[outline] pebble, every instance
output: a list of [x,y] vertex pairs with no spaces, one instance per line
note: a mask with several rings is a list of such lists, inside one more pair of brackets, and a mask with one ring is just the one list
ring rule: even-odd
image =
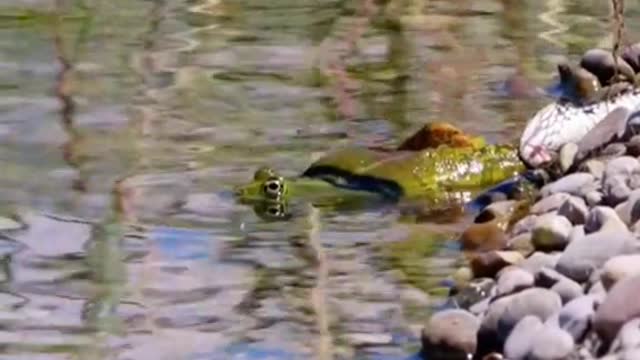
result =
[[513,328],[522,318],[528,315],[534,315],[538,317],[543,321],[555,313],[559,311],[562,305],[560,297],[555,293],[549,290],[540,288],[529,288],[505,297],[507,303],[503,311],[498,318],[496,330],[500,339],[506,339]]
[[532,243],[537,251],[546,251],[561,250],[565,248],[569,242],[569,236],[572,230],[572,224],[566,217],[553,214],[545,214],[538,217],[532,233]]
[[496,296],[504,295],[513,293],[533,286],[534,282],[534,275],[523,269],[512,266],[502,270],[498,276],[497,285],[497,289]]
[[622,351],[636,348],[640,348],[640,318],[636,318],[627,322],[626,322],[620,330],[617,336],[612,345],[611,352],[618,352]]
[[585,193],[584,198],[588,206],[592,207],[601,204],[603,199],[603,195],[600,191],[594,190]]
[[629,156],[637,157],[640,156],[640,135],[634,135],[627,143],[627,152]]
[[585,201],[581,198],[571,196],[566,199],[557,211],[557,215],[566,217],[573,225],[580,225],[584,224],[588,215],[589,210]]
[[504,346],[504,354],[507,359],[524,359],[531,351],[532,342],[533,336],[542,330],[543,324],[541,320],[537,317],[532,315],[529,315],[522,318],[516,325],[509,336],[508,336]]
[[609,343],[614,340],[622,326],[627,322],[640,315],[640,303],[638,300],[640,297],[640,276],[633,276],[621,280],[612,287],[603,302],[598,308],[594,317],[593,325],[596,332],[605,343]]
[[476,350],[476,334],[480,324],[479,320],[472,314],[463,310],[452,309],[439,312],[434,314],[429,320],[422,332],[422,340],[423,350],[427,357],[436,359],[444,356],[459,356],[463,359],[467,358],[468,354],[473,354]]
[[558,252],[552,253],[535,252],[524,260],[519,266],[533,274],[537,273],[541,269],[545,267],[554,268],[556,265],[562,253]]
[[471,255],[470,266],[475,277],[494,277],[499,271],[508,266],[520,263],[524,260],[524,256],[516,251],[492,251],[488,252],[484,252]]
[[613,285],[621,279],[633,276],[640,275],[640,254],[631,254],[629,255],[619,255],[609,259],[604,263],[600,277],[603,285],[609,291]]
[[609,207],[601,206],[596,206],[590,210],[585,223],[584,229],[586,234],[605,229],[615,231],[628,232],[627,227],[617,214],[616,211]]
[[511,230],[511,235],[516,236],[525,233],[530,233],[535,225],[538,216],[531,214],[524,217],[518,221],[514,224]]
[[616,212],[624,223],[629,226],[635,224],[640,218],[640,189],[636,190],[633,190],[626,201],[616,206],[615,210]]
[[602,161],[594,159],[589,159],[581,164],[579,167],[579,171],[589,173],[593,175],[597,179],[601,179],[604,173],[605,165]]
[[627,200],[631,193],[631,189],[627,183],[627,177],[622,175],[614,175],[616,176],[605,177],[603,181],[602,190],[604,196],[603,200],[607,205],[611,206],[615,206]]
[[598,296],[590,295],[587,295],[578,297],[565,304],[558,314],[558,325],[572,336],[575,342],[582,342],[588,331],[597,306],[598,306],[601,300]]
[[575,281],[582,283],[589,279],[592,273],[600,267],[610,258],[617,255],[626,253],[633,252],[635,248],[633,235],[625,229],[624,231],[610,229],[606,229],[591,233],[570,242],[560,257],[555,267],[557,271]]
[[487,222],[471,224],[461,235],[460,240],[463,250],[468,251],[485,251],[496,250],[505,248],[508,240],[508,238],[503,229],[496,220]]
[[535,250],[532,241],[532,237],[530,232],[526,232],[528,233],[523,233],[515,236],[510,239],[507,244],[507,248],[511,250],[516,251],[526,256],[534,252]]
[[605,168],[604,174],[604,178],[610,177],[618,175],[629,176],[636,169],[640,168],[640,164],[637,159],[631,156],[621,156],[607,162]]
[[578,196],[582,196],[582,194],[586,194],[588,191],[597,189],[595,182],[595,178],[592,174],[584,172],[580,172],[567,175],[545,186],[540,190],[541,196],[546,197],[553,194],[562,192]]
[[571,195],[563,192],[559,192],[543,198],[537,202],[532,206],[530,210],[530,214],[539,215],[545,214],[559,209],[565,201],[569,199]]
[[534,334],[531,341],[531,350],[528,358],[538,360],[555,360],[566,359],[573,350],[574,346],[573,337],[565,331],[554,326],[544,325],[542,329]]

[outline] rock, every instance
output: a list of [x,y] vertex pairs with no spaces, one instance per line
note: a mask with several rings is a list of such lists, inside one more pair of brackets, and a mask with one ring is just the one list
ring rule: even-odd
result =
[[558,325],[572,336],[575,342],[582,342],[590,326],[592,319],[595,314],[595,308],[599,305],[600,301],[597,296],[589,295],[578,297],[565,304],[558,314]]
[[593,175],[597,179],[601,179],[604,173],[605,165],[602,161],[594,159],[589,159],[581,164],[579,167],[579,171],[589,173]]
[[427,358],[434,359],[442,358],[453,359],[459,358],[466,359],[468,355],[475,353],[477,344],[476,339],[476,333],[480,324],[479,320],[473,315],[467,311],[454,309],[435,313],[429,320],[422,333],[422,342],[423,350]]
[[508,336],[504,346],[504,354],[507,359],[524,359],[530,352],[534,335],[542,331],[543,325],[542,321],[536,316],[529,315],[521,319],[516,325],[509,336]]
[[619,217],[626,225],[630,226],[636,223],[640,218],[640,189],[632,191],[629,195],[628,200],[616,206],[615,210]]
[[584,228],[585,233],[589,234],[601,230],[619,231],[623,232],[627,230],[626,224],[621,220],[616,211],[608,207],[602,206],[599,206],[592,208],[587,217]]
[[495,219],[504,220],[509,218],[513,213],[517,206],[518,201],[512,200],[503,200],[499,201],[493,202],[482,210],[475,218],[474,222],[478,223],[482,223],[491,221]]
[[531,233],[523,233],[513,237],[508,241],[507,248],[511,250],[516,251],[526,256],[532,253],[535,249],[531,240],[532,236]]
[[494,351],[499,351],[513,328],[520,320],[528,315],[534,316],[544,321],[561,308],[561,301],[558,295],[549,290],[537,288],[529,288],[513,294],[498,298],[490,304],[489,308],[483,317],[478,336],[479,353],[485,354]]
[[626,154],[626,152],[627,148],[626,148],[625,144],[619,143],[612,143],[608,145],[601,151],[600,155],[602,156],[614,158],[621,157]]
[[579,150],[578,145],[574,143],[565,143],[561,148],[559,154],[559,162],[560,168],[563,174],[567,172],[574,164]]
[[597,189],[595,182],[595,177],[591,174],[583,172],[578,172],[563,177],[543,187],[540,192],[543,197],[546,197],[552,194],[563,192],[573,195],[580,196],[587,193],[588,191]]
[[603,202],[610,206],[615,206],[627,200],[631,193],[631,189],[627,183],[627,177],[620,175],[614,175],[616,176],[607,177],[604,179],[602,187],[603,197]]
[[538,217],[532,233],[532,242],[536,250],[541,251],[545,251],[562,250],[567,246],[570,233],[572,229],[572,224],[566,217],[553,214],[545,214]]
[[511,230],[511,235],[516,236],[525,233],[530,233],[535,225],[538,215],[528,215],[516,222],[513,226]]
[[515,251],[491,251],[489,252],[478,253],[472,255],[470,261],[470,266],[475,277],[493,277],[502,269],[507,266],[517,264],[525,260],[524,259],[523,255]]
[[504,295],[513,293],[533,286],[534,282],[534,275],[523,269],[516,267],[507,267],[499,274],[497,282],[497,289],[496,296]]
[[530,214],[537,215],[542,215],[559,209],[565,201],[571,197],[571,195],[562,192],[558,192],[543,198],[537,202],[532,206],[530,210]]
[[478,279],[474,279],[459,287],[453,288],[451,298],[458,307],[463,309],[467,309],[480,302],[492,296],[495,292],[495,288],[496,284],[494,280],[489,278],[480,278]]
[[554,326],[545,325],[542,329],[534,334],[531,340],[531,350],[529,355],[529,359],[542,360],[555,360],[566,359],[573,350],[574,346],[573,338],[565,331]]
[[473,223],[462,233],[460,240],[463,250],[468,251],[484,251],[497,250],[505,248],[508,240],[508,238],[501,226],[495,220],[483,223]]
[[640,156],[640,135],[636,135],[629,139],[629,140],[626,145],[627,149],[627,154],[630,156],[636,157]]
[[520,267],[534,274],[544,267],[555,268],[556,265],[561,255],[560,251],[556,253],[551,253],[535,252],[523,261],[520,265]]
[[606,163],[604,178],[619,175],[629,176],[636,169],[640,168],[640,164],[636,158],[629,156],[622,156],[611,160]]
[[601,281],[597,281],[589,286],[588,288],[587,295],[591,295],[604,299],[607,293],[607,289],[604,288],[604,286]]
[[560,257],[556,266],[557,271],[575,281],[581,283],[589,279],[593,271],[601,267],[610,258],[617,255],[636,251],[635,241],[632,235],[628,231],[602,230],[597,232],[589,234],[570,243]]
[[637,298],[640,298],[640,276],[634,276],[625,278],[617,282],[611,289],[603,302],[597,309],[593,322],[595,331],[605,343],[609,343],[614,340],[622,326],[627,322],[640,315],[640,303]]
[[640,318],[636,318],[629,321],[623,325],[618,334],[612,345],[610,352],[618,352],[622,351],[636,348],[640,348]]
[[[615,75],[622,76],[628,80],[632,80],[634,75],[634,71],[632,66],[628,64],[626,60],[622,57],[614,58],[610,51],[602,49],[594,48],[586,51],[583,55],[580,62],[580,66],[596,76],[601,84],[605,85],[615,81],[614,77]],[[633,59],[629,56],[624,56],[629,59]]]
[[601,272],[601,280],[604,287],[608,290],[617,282],[623,278],[640,275],[640,254],[632,254],[630,255],[618,255],[606,261]]
[[557,293],[560,297],[564,305],[565,304],[574,299],[583,295],[583,289],[579,284],[550,268],[544,268],[535,274],[535,285],[541,287],[547,288]]
[[581,198],[571,196],[565,200],[558,210],[557,215],[566,217],[573,225],[579,225],[584,224],[588,215],[589,210],[584,200]]
[[592,191],[589,191],[585,193],[584,198],[586,202],[589,207],[593,207],[598,205],[602,203],[604,195],[600,191],[594,190]]

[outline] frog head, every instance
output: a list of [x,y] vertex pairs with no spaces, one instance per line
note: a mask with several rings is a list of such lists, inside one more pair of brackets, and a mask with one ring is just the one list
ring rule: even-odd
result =
[[273,169],[266,167],[260,167],[254,174],[253,180],[247,184],[236,187],[234,190],[235,195],[243,202],[253,202],[267,200],[265,201],[280,202],[284,201],[288,193],[288,181],[283,177],[277,174]]

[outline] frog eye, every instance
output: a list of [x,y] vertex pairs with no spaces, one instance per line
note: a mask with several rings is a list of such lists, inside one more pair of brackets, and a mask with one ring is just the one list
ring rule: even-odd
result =
[[269,217],[276,218],[283,218],[286,214],[286,212],[283,205],[279,203],[278,203],[270,205],[266,209],[266,213]]
[[263,189],[264,193],[270,198],[279,199],[284,193],[284,180],[281,178],[271,178],[264,182]]

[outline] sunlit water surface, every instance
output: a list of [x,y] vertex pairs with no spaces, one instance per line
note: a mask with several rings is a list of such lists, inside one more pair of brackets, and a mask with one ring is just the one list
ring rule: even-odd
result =
[[[463,227],[462,220],[434,221],[390,207],[349,210],[318,209],[302,202],[291,204],[289,221],[267,221],[233,199],[230,189],[249,180],[257,166],[270,165],[287,175],[297,174],[322,153],[349,144],[373,145],[394,144],[428,120],[446,120],[495,142],[515,141],[526,120],[545,100],[516,96],[504,86],[516,72],[540,87],[550,83],[557,61],[609,43],[609,8],[606,1],[474,0],[465,1],[211,0],[2,0],[0,14],[0,210],[5,215],[19,212],[28,228],[6,233],[0,241],[0,359],[405,359],[419,350],[419,332],[428,314],[443,303],[444,281],[463,261],[452,240]],[[638,27],[629,21],[626,35],[632,38]],[[628,10],[629,19],[639,15],[637,8]]]

